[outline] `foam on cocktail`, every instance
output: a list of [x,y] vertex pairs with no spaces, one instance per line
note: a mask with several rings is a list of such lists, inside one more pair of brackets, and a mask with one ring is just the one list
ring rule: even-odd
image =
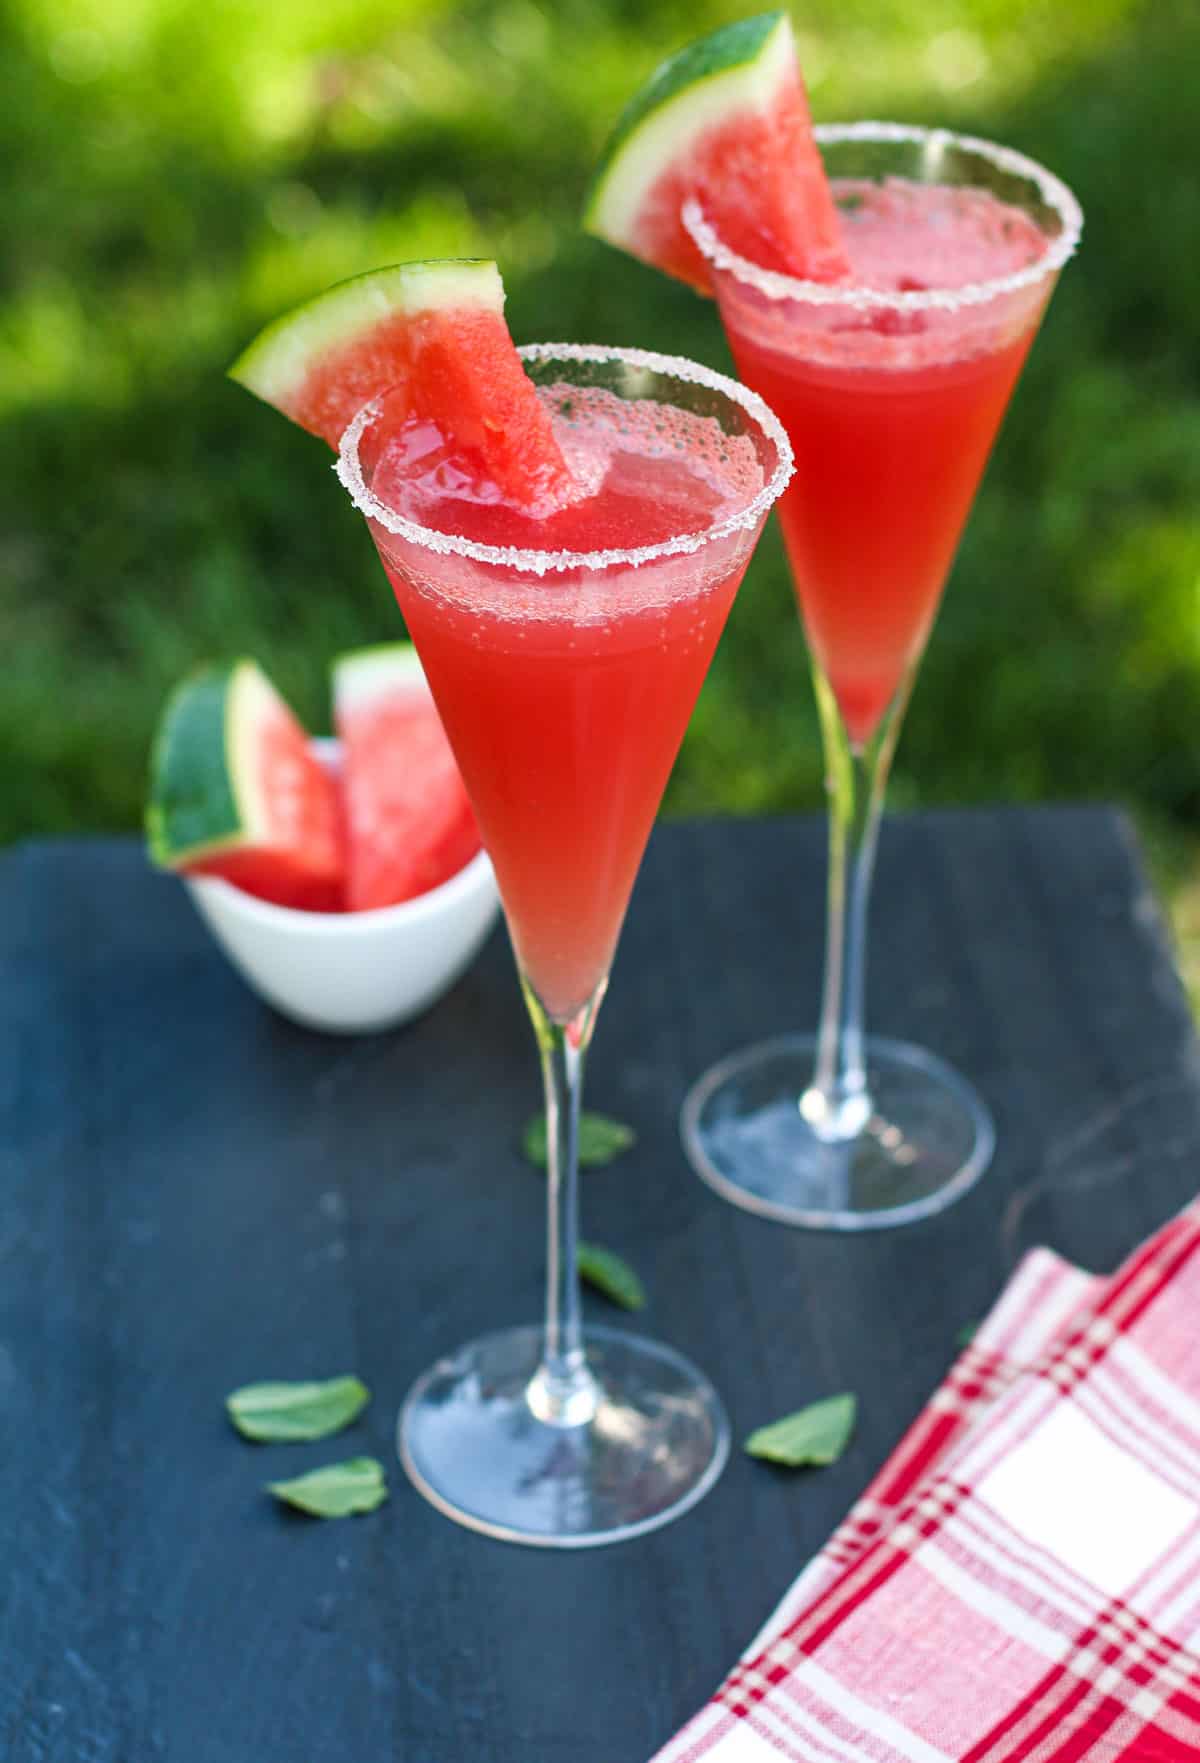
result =
[[489,477],[466,473],[448,443],[435,443],[431,424],[405,425],[389,436],[373,469],[374,493],[396,510],[423,525],[489,545],[586,552],[654,545],[673,535],[701,531],[752,498],[762,484],[762,468],[753,444],[745,437],[729,436],[714,418],[644,400],[627,400],[603,388],[543,388],[537,392],[551,419],[551,431],[570,470],[571,484],[552,503],[531,507],[514,499]]
[[1047,236],[1026,211],[981,189],[923,184],[892,177],[881,183],[841,178],[834,185],[845,247],[851,264],[850,282],[859,287],[903,292],[958,288],[1004,276],[1037,262],[1047,250]]

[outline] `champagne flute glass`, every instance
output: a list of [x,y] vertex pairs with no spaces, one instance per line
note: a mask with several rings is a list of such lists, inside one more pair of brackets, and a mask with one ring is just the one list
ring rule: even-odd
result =
[[1083,217],[1071,192],[1046,170],[1010,149],[936,130],[873,122],[816,129],[855,274],[851,285],[806,283],[764,270],[729,251],[694,200],[685,206],[684,223],[707,260],[727,337],[742,377],[782,418],[796,453],[797,472],[780,504],[781,522],[809,652],[823,740],[829,811],[829,874],[824,987],[817,1036],[786,1035],[731,1054],[700,1079],[686,1098],[680,1122],[685,1148],[697,1172],[726,1198],[763,1215],[798,1225],[845,1230],[895,1225],[936,1213],[968,1189],[988,1165],[995,1141],[990,1115],[973,1088],[938,1057],[909,1043],[863,1036],[868,903],[886,779],[914,678],[986,459],[1058,274],[1077,244]]
[[464,502],[435,526],[415,519],[390,463],[388,398],[361,411],[342,440],[337,471],[367,521],[415,642],[495,868],[519,975],[542,1060],[549,1160],[545,1323],[488,1334],[433,1365],[410,1392],[398,1422],[401,1459],[418,1489],[451,1518],[497,1537],[566,1548],[615,1541],[656,1527],[690,1507],[716,1479],[728,1453],[728,1424],[710,1383],[674,1350],[619,1330],[582,1328],[577,1275],[577,1137],[583,1068],[634,878],[691,710],[765,516],[792,470],[785,433],[759,398],[740,384],[685,361],[629,350],[541,344],[520,351],[576,474],[594,489],[546,529],[559,535],[557,548],[538,547],[540,522],[515,520],[511,510]]

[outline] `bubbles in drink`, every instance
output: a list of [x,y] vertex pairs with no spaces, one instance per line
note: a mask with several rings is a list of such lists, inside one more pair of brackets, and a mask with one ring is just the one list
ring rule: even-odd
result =
[[1048,238],[1026,211],[979,188],[914,183],[897,177],[880,182],[838,179],[834,187],[855,287],[895,292],[958,288],[994,280],[1037,263],[1047,250]]
[[702,532],[749,502],[763,485],[763,469],[751,438],[727,434],[715,418],[644,399],[626,400],[605,389],[551,386],[538,388],[574,480],[569,494],[548,505],[518,506],[506,500],[465,449],[456,449],[431,421],[415,419],[387,439],[374,473],[373,494],[419,524],[484,544],[530,550],[621,551],[657,545],[677,536]]

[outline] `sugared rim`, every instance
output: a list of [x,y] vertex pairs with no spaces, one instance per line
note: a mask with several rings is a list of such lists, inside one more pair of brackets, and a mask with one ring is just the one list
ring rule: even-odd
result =
[[951,312],[1032,286],[1061,268],[1077,248],[1083,224],[1082,208],[1068,186],[1036,162],[1011,148],[946,130],[882,122],[822,125],[814,130],[818,143],[837,143],[845,141],[916,142],[937,147],[947,143],[982,156],[1000,170],[1033,182],[1046,206],[1056,211],[1062,222],[1062,231],[1036,263],[990,280],[956,288],[895,291],[854,288],[802,280],[763,268],[739,256],[723,243],[694,198],[685,203],[681,218],[686,229],[708,263],[752,287],[771,300],[799,302],[815,306],[834,305],[856,310],[889,309],[904,312],[931,310]]
[[564,343],[525,345],[517,351],[527,361],[555,360],[598,363],[618,361],[630,367],[666,375],[720,392],[746,410],[774,446],[778,457],[774,472],[749,503],[702,532],[677,535],[652,546],[579,552],[567,550],[536,550],[484,544],[425,526],[395,512],[377,499],[364,482],[357,446],[367,425],[379,412],[380,400],[373,400],[360,410],[344,432],[334,469],[356,508],[388,530],[433,553],[458,556],[535,575],[579,569],[596,571],[618,566],[635,567],[669,556],[696,552],[729,534],[754,527],[782,492],[794,469],[792,449],[782,425],[762,399],[738,382],[687,359],[640,350]]

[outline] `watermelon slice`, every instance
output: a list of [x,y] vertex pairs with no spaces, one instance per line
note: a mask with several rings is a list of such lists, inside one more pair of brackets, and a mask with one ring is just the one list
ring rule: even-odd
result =
[[346,896],[351,911],[392,905],[434,888],[459,872],[479,850],[481,835],[414,647],[401,642],[352,652],[335,661],[333,675],[335,725],[342,744],[342,796],[346,830],[347,865]]
[[723,241],[736,253],[765,268],[801,278],[831,281],[850,275],[836,211],[814,136],[788,15],[774,12],[738,21],[692,43],[662,65],[627,107],[603,154],[585,207],[584,228],[706,293],[711,291],[706,263],[682,224],[681,213],[687,199],[694,196]]
[[436,423],[457,462],[522,506],[562,498],[570,488],[570,474],[552,432],[550,418],[523,369],[503,317],[504,289],[496,264],[487,260],[417,262],[384,268],[341,283],[269,325],[229,369],[232,378],[336,449],[349,420],[371,399],[390,389],[396,394],[388,422],[423,421]]
[[163,867],[196,875],[218,876],[263,899],[303,910],[339,910],[343,903],[343,859],[338,795],[334,782],[311,751],[304,730],[260,668],[250,659],[195,674],[175,690],[166,707],[154,747],[147,831],[151,860]]

